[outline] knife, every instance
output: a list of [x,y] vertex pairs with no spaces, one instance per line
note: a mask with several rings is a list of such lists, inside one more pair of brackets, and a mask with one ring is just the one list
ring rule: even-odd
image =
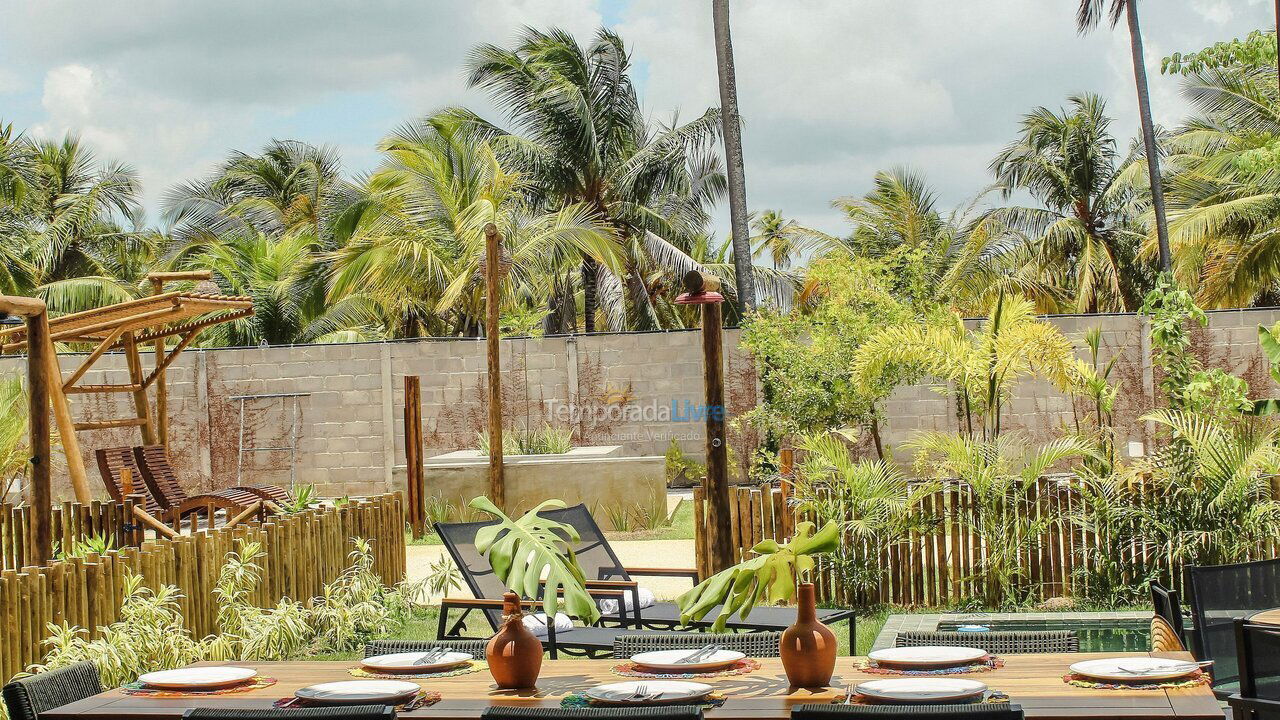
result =
[[433,662],[445,654],[445,649],[441,646],[436,646],[428,651],[421,657],[412,664],[415,665],[421,665]]
[[676,660],[676,664],[684,664],[694,662],[701,658],[710,649],[716,646],[709,644],[698,649],[689,655]]

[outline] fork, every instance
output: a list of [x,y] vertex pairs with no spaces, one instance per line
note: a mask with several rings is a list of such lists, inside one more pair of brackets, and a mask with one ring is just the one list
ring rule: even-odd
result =
[[636,686],[634,692],[627,700],[640,701],[648,698],[649,694],[646,684],[641,683]]

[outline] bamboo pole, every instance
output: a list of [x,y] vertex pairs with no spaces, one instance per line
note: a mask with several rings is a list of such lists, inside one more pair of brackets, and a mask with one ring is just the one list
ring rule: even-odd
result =
[[505,510],[505,486],[502,448],[501,393],[499,327],[499,312],[500,250],[501,238],[494,224],[488,223],[484,229],[486,240],[486,266],[485,271],[486,293],[486,319],[485,323],[489,404],[488,411],[489,463],[490,477],[490,500],[499,508]]
[[51,445],[49,419],[49,382],[58,382],[59,378],[50,379],[47,370],[48,363],[45,354],[48,348],[46,342],[49,331],[46,315],[42,312],[25,319],[28,336],[32,341],[27,364],[28,388],[28,431],[31,471],[28,502],[32,509],[31,535],[29,540],[35,564],[44,564],[52,559]]
[[421,426],[421,402],[420,377],[412,375],[405,376],[404,422],[406,465],[406,497],[409,523],[414,538],[422,538],[425,534],[425,515],[423,445]]
[[75,424],[66,395],[62,389],[62,378],[58,359],[50,335],[46,332],[44,337],[46,374],[48,378],[49,396],[58,428],[59,436],[67,464],[68,473],[77,501],[86,505],[92,502],[92,496],[88,484],[87,476],[76,433]]
[[157,444],[154,421],[151,417],[149,403],[144,385],[144,379],[140,356],[133,332],[129,331],[123,336],[127,364],[131,383],[142,388],[132,393],[137,420],[143,421],[139,423],[143,445],[153,445]]
[[[154,341],[154,371],[153,376],[156,388],[156,430],[160,444],[168,451],[167,390],[165,367],[169,364],[165,360],[165,338],[157,337]],[[152,284],[153,296],[162,294],[165,278],[153,274],[149,276]],[[180,348],[175,350],[174,355],[180,352]]]

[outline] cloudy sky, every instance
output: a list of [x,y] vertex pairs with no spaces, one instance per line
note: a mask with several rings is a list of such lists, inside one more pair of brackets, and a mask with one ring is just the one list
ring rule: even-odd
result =
[[[564,27],[585,40],[602,23],[619,31],[630,46],[645,107],[655,118],[690,117],[718,102],[709,0],[189,0],[37,0],[0,0],[0,118],[42,138],[77,132],[103,156],[128,161],[140,171],[153,219],[165,188],[207,171],[230,149],[253,151],[274,137],[336,145],[353,174],[377,166],[376,141],[401,122],[444,106],[464,104],[493,115],[483,95],[465,88],[462,66],[467,50],[477,42],[509,42],[522,25]],[[1103,28],[1082,39],[1073,29],[1074,0],[734,0],[732,18],[745,137],[749,206],[774,209],[831,232],[844,227],[828,204],[833,197],[864,193],[875,170],[903,164],[925,172],[946,206],[962,203],[988,183],[987,162],[1013,136],[1020,116],[1035,105],[1058,106],[1070,92],[1104,93],[1123,139],[1137,132],[1127,33]],[[1147,59],[1154,74],[1161,56],[1241,35],[1270,23],[1270,4],[1260,0],[1161,0],[1142,3]],[[1176,80],[1152,74],[1156,122],[1175,125],[1187,112]]]

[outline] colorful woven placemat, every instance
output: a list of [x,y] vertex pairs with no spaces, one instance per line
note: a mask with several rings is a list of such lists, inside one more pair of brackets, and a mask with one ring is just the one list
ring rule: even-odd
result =
[[429,673],[376,673],[359,667],[349,669],[349,673],[355,677],[365,679],[389,679],[424,680],[464,675],[488,669],[488,662],[473,660],[462,665],[439,672]]
[[[598,703],[590,699],[582,691],[576,691],[568,694],[561,700],[560,707],[565,708],[604,707],[641,707],[641,704],[607,703]],[[706,697],[694,702],[681,702],[653,703],[648,706],[677,705],[699,705],[705,708],[711,708],[718,707],[724,703],[726,698],[723,694],[714,692]]]
[[1005,661],[995,656],[990,656],[985,662],[967,665],[943,668],[921,669],[911,669],[879,666],[873,661],[859,660],[854,663],[855,669],[870,674],[906,676],[929,676],[963,674],[988,672],[1003,667]]
[[642,670],[636,663],[629,661],[612,667],[611,672],[616,675],[627,677],[634,677],[656,679],[700,679],[743,675],[759,669],[761,665],[757,660],[745,658],[736,662],[729,667],[714,671],[689,673],[665,673]]
[[1078,687],[1093,689],[1152,690],[1187,688],[1207,684],[1211,681],[1210,675],[1198,670],[1191,675],[1181,678],[1151,682],[1128,682],[1100,681],[1072,673],[1063,676],[1063,682]]
[[[960,705],[977,704],[1001,704],[1010,702],[1009,696],[1001,691],[989,690],[981,698],[977,697],[953,703],[943,703]],[[848,704],[859,705],[894,705],[907,704],[864,697],[855,694],[847,703],[844,699],[831,700],[831,704],[840,705]]]
[[[408,712],[433,705],[441,700],[441,692],[423,690],[416,694],[413,698],[406,702],[396,706],[397,712]],[[300,699],[296,697],[281,698],[273,702],[273,707],[281,709],[315,707],[336,707],[331,704],[311,702]]]
[[243,683],[228,687],[205,690],[190,689],[182,690],[150,687],[136,681],[122,686],[121,690],[127,695],[162,698],[188,698],[213,696],[240,693],[269,687],[277,683],[276,679],[258,675]]

